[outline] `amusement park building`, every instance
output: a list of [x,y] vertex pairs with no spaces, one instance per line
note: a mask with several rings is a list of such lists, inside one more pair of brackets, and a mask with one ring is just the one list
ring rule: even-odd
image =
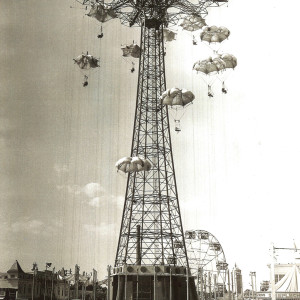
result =
[[[275,283],[276,283],[280,281],[289,271],[293,268],[294,264],[276,264],[274,265]],[[299,269],[300,265],[300,264],[296,264],[296,265]]]
[[[276,295],[276,299],[282,299],[286,300],[293,299],[300,299],[300,272],[299,265],[293,264],[287,264],[283,265],[278,263],[275,267],[275,280],[277,280],[276,284],[275,284],[274,288]],[[261,292],[257,293],[257,300],[264,300],[271,299],[271,286],[267,292]],[[278,280],[281,276],[281,278],[278,282]]]
[[243,292],[242,274],[241,269],[237,268],[235,269],[236,283],[236,290],[237,294],[242,294]]
[[49,270],[43,271],[36,271],[35,274],[32,272],[27,273],[23,271],[17,260],[6,273],[0,273],[0,300],[30,299],[37,300],[64,300],[69,299],[69,292],[71,295],[70,286],[65,281],[58,278],[58,274],[56,274]]

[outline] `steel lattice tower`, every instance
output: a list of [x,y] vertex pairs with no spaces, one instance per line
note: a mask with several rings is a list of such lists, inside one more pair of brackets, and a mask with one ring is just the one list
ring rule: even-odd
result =
[[225,1],[199,0],[197,5],[185,0],[115,0],[108,5],[118,16],[123,24],[131,26],[136,25],[141,26],[141,54],[139,64],[138,86],[131,156],[141,156],[147,158],[152,163],[152,168],[149,172],[135,173],[130,173],[128,179],[118,246],[115,262],[115,268],[127,264],[162,265],[176,265],[188,267],[188,263],[179,206],[175,175],[167,107],[161,105],[160,95],[166,90],[164,55],[163,28],[171,24],[177,24],[180,19],[187,15],[202,17],[206,16],[208,6],[218,6]]
[[[152,163],[152,169],[147,172],[130,173],[128,178],[123,215],[115,266],[120,266],[124,264],[134,264],[138,261],[136,257],[138,240],[140,239],[140,264],[147,265],[162,265],[166,264],[187,266],[187,259],[177,193],[170,134],[167,108],[161,105],[160,96],[166,89],[164,65],[163,24],[156,28],[143,26],[141,32],[141,50],[142,54],[139,65],[139,78],[131,156],[140,156],[145,157]],[[141,232],[136,232],[139,227]]]
[[101,6],[100,10],[104,11],[111,15],[115,14],[125,25],[141,27],[141,53],[140,57],[136,106],[131,153],[131,157],[140,156],[149,160],[152,165],[151,171],[135,172],[129,173],[118,245],[113,273],[108,273],[108,300],[135,299],[156,300],[197,299],[194,281],[190,275],[178,199],[170,133],[168,112],[167,107],[161,105],[160,95],[166,90],[164,55],[163,29],[170,24],[176,25],[178,21],[186,16],[206,17],[207,7],[218,6],[228,0],[114,0],[106,4],[103,0],[83,0],[84,6],[89,4]]

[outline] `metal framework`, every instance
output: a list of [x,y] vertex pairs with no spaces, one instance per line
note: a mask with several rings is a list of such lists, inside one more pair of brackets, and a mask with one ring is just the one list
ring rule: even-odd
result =
[[[141,46],[142,54],[139,65],[139,79],[131,155],[145,157],[152,163],[152,169],[148,172],[130,173],[128,178],[122,222],[115,266],[120,266],[125,263],[130,264],[136,264],[136,249],[139,242],[141,259],[140,263],[144,265],[187,265],[187,260],[177,193],[171,143],[167,108],[162,106],[159,97],[166,88],[164,66],[163,26],[159,25],[159,29],[143,26],[141,33]],[[136,230],[140,225],[140,237]]]
[[115,262],[115,267],[126,265],[167,265],[188,267],[188,262],[177,192],[173,159],[167,107],[161,105],[160,96],[166,89],[164,57],[163,28],[175,24],[186,15],[202,17],[206,16],[208,7],[218,6],[227,0],[139,0],[114,0],[110,1],[98,0],[76,0],[85,5],[99,6],[101,11],[113,11],[125,26],[141,26],[141,54],[139,64],[139,70],[136,107],[132,143],[131,156],[141,156],[149,160],[153,168],[149,171],[129,173],[117,252]]
[[185,230],[185,236],[188,258],[190,265],[190,270],[195,279],[196,287],[201,299],[205,299],[205,294],[211,295],[213,293],[224,294],[226,283],[226,274],[228,269],[228,265],[226,262],[225,254],[221,245],[215,236],[209,232],[204,230]]
[[169,24],[173,25],[177,25],[178,21],[187,15],[191,15],[204,17],[208,14],[207,7],[217,7],[229,1],[227,0],[114,0],[110,1],[98,0],[75,0],[78,2],[86,6],[93,5],[93,3],[98,3],[114,11],[117,15],[123,25],[132,26],[143,26],[145,20],[155,19],[160,21],[166,28]]
[[188,267],[188,261],[180,212],[177,191],[170,133],[168,112],[167,107],[161,105],[160,96],[166,89],[164,55],[163,28],[170,23],[177,23],[183,14],[203,16],[207,14],[207,6],[219,5],[219,1],[199,1],[197,6],[186,0],[115,0],[107,5],[116,12],[122,23],[131,26],[136,25],[141,26],[141,55],[139,65],[139,71],[135,117],[132,145],[131,156],[141,156],[147,158],[152,163],[152,169],[148,172],[135,172],[129,173],[126,191],[125,200],[118,245],[115,262],[115,268],[126,264],[149,265],[175,265]]

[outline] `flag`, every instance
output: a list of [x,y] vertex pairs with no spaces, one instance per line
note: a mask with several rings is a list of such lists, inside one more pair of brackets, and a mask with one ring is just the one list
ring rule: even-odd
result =
[[51,267],[52,263],[46,263],[46,269]]
[[35,263],[34,261],[32,270],[34,274],[34,276],[37,274],[38,268],[36,261]]
[[33,268],[30,270],[34,271],[37,270],[37,263],[35,261],[33,264]]

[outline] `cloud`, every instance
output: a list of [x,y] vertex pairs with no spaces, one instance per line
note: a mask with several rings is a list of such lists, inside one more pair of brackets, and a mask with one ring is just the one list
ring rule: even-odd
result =
[[82,190],[89,198],[93,198],[98,197],[101,192],[104,192],[104,190],[99,183],[96,183],[92,182],[85,185]]
[[99,197],[95,197],[95,198],[90,199],[88,202],[89,205],[93,207],[100,207],[101,201],[100,203],[100,199]]
[[7,229],[8,232],[18,234],[16,233],[26,234],[37,235],[48,236],[55,232],[60,225],[61,224],[56,223],[50,224],[46,224],[42,221],[38,219],[23,218],[23,219],[10,224],[8,224]]
[[82,189],[79,185],[75,185],[76,184],[72,185],[56,185],[57,190],[63,191],[67,191],[66,192],[72,195],[80,195],[82,191]]
[[84,230],[85,230],[91,233],[95,233],[104,235],[109,234],[116,231],[118,229],[116,225],[117,224],[111,223],[101,223],[100,225],[86,224],[83,225]]
[[42,221],[38,220],[22,220],[11,224],[11,229],[14,233],[21,232],[26,232],[34,234],[40,234],[43,230],[44,225]]
[[70,194],[79,195],[81,194],[81,187],[77,185],[67,185],[67,189]]
[[98,183],[90,182],[83,186],[75,185],[56,185],[57,190],[61,191],[65,191],[69,194],[76,196],[76,200],[84,202],[90,206],[99,208],[100,207],[109,201],[110,205],[115,205],[118,207],[123,207],[123,202],[125,198],[118,196],[117,197],[106,192],[104,188]]
[[53,167],[55,171],[58,175],[59,176],[63,175],[64,173],[68,173],[69,171],[69,169],[67,165],[66,164],[62,164],[62,165],[56,163],[55,165],[54,163],[54,167]]
[[25,234],[36,235],[47,236],[51,235],[56,232],[58,228],[61,228],[62,224],[58,222],[51,222],[51,224],[47,224],[42,221],[38,219],[34,219],[27,217],[25,217],[13,223],[6,222],[3,224],[1,224],[1,227],[5,228],[5,235],[12,234],[10,233],[17,234]]

